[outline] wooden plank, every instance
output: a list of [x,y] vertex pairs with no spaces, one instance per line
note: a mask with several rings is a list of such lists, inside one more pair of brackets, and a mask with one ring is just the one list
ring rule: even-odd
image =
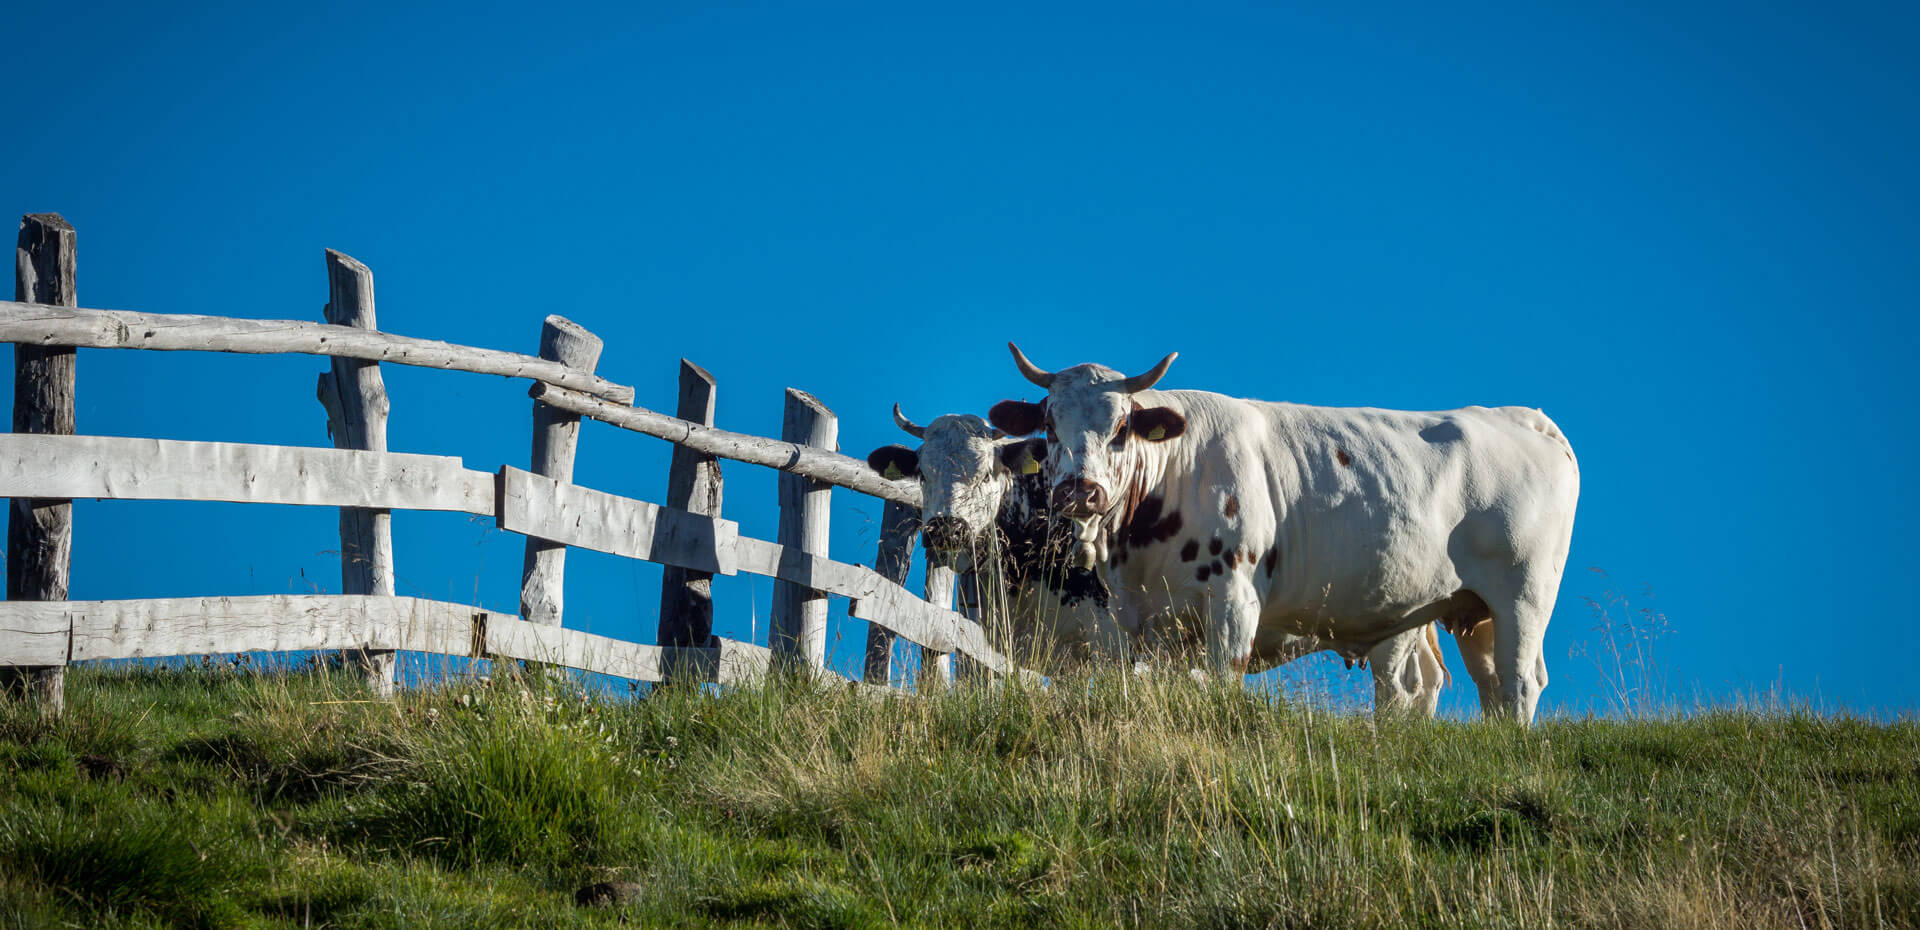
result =
[[270,595],[243,597],[211,597],[62,602],[45,606],[69,616],[73,625],[72,661],[261,651],[389,649],[397,647],[400,616],[412,609],[414,598],[356,595]]
[[[565,544],[530,535],[526,540],[520,605],[522,615],[528,622],[558,626],[563,616]],[[530,468],[534,473],[561,482],[571,482],[576,454],[580,416],[534,400],[532,407],[533,424]],[[553,314],[543,322],[539,350],[540,356],[578,370],[593,371],[603,348],[602,340],[576,323]]]
[[661,677],[661,650],[657,646],[628,642],[551,625],[489,617],[485,631],[485,651],[491,655],[562,666],[642,681],[659,681]]
[[[377,362],[351,358],[334,357],[329,370],[318,377],[317,395],[328,414],[328,431],[338,449],[387,452],[386,426],[390,403]],[[384,508],[342,507],[339,516],[342,593],[392,597],[395,588],[390,511]],[[372,272],[364,264],[330,248],[325,253],[330,299],[323,311],[329,324],[365,331],[377,331]],[[364,669],[369,688],[379,697],[391,696],[394,688],[395,655],[392,651],[358,651],[351,657]]]
[[502,467],[499,479],[498,523],[501,529],[609,553],[727,575],[737,572],[736,522],[700,516],[555,480],[510,467]]
[[[769,644],[776,655],[797,657],[806,668],[825,668],[828,605],[823,591],[783,579],[774,584]],[[788,471],[778,477],[779,513],[777,540],[785,549],[824,557],[828,555],[832,486]],[[781,440],[798,446],[832,450],[837,446],[837,417],[820,401],[804,391],[787,388]]]
[[307,321],[246,319],[47,306],[45,300],[0,301],[0,341],[35,346],[172,351],[210,351],[245,354],[309,354],[530,379],[599,396],[623,404],[633,401],[634,389],[555,362],[525,355]]
[[[874,565],[876,573],[899,585],[904,585],[910,571],[913,545],[919,531],[920,515],[916,509],[895,501],[886,501],[883,507],[880,532]],[[881,624],[869,621],[863,675],[864,682],[879,685],[890,685],[892,676],[892,661],[896,634]]]
[[11,673],[17,673],[29,668],[51,668],[65,665],[68,661],[71,621],[69,614],[59,608],[65,601],[10,601],[0,603],[0,667]]
[[[951,654],[955,645],[922,643],[922,659],[920,675],[922,688],[943,687],[953,684],[955,671]],[[956,582],[955,572],[951,567],[935,563],[929,558],[924,577],[924,600],[935,607],[944,608],[951,602]]]
[[[663,570],[656,642],[666,646],[706,646],[712,637],[713,610],[711,573],[669,565]],[[665,505],[669,508],[712,517],[719,517],[723,492],[723,479],[717,458],[684,445],[673,446]],[[679,394],[675,414],[682,420],[710,427],[714,424],[717,384],[711,373],[683,358],[679,369]]]
[[459,458],[401,453],[115,437],[0,434],[0,494],[134,500],[182,500],[446,511],[492,516],[495,503],[494,475],[465,469]]
[[921,503],[918,482],[907,480],[892,481],[878,476],[864,461],[823,448],[713,428],[624,403],[615,403],[549,384],[536,384],[531,393],[537,400],[625,429],[654,436],[716,457],[770,467],[884,499],[897,501],[918,508]]
[[[14,498],[9,513],[7,545],[7,599],[14,600],[60,601],[68,597],[71,560],[72,502],[54,494],[50,499]],[[77,355],[73,348],[20,345],[15,350],[13,432],[72,435],[76,430]],[[76,306],[76,237],[72,226],[57,214],[32,214],[22,218],[17,241],[15,298],[64,307]],[[60,714],[64,704],[64,670],[57,663],[0,672],[0,689],[21,692],[48,714]]]

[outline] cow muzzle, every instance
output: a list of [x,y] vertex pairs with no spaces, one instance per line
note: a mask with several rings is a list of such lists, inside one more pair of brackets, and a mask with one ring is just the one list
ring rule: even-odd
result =
[[1053,486],[1051,494],[1051,505],[1056,512],[1066,518],[1081,518],[1105,513],[1109,508],[1109,498],[1104,488],[1085,478],[1068,478]]
[[926,546],[931,550],[945,552],[965,548],[971,535],[965,522],[960,518],[948,515],[940,515],[928,519],[923,523],[922,531]]

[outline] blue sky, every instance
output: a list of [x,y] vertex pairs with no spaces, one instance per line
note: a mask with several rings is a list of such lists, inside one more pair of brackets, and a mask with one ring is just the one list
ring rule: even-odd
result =
[[[318,319],[325,296],[322,248],[340,248],[375,270],[380,323],[400,333],[531,352],[544,314],[563,313],[606,337],[601,373],[639,388],[639,404],[671,408],[677,358],[694,358],[719,377],[721,426],[776,435],[784,385],[810,389],[841,415],[841,446],[853,455],[901,438],[887,416],[893,401],[921,420],[1032,393],[1005,356],[1009,337],[1049,367],[1096,360],[1129,370],[1181,351],[1165,385],[1308,403],[1435,409],[1471,404],[1542,406],[1574,441],[1584,477],[1572,557],[1549,639],[1547,709],[1596,707],[1610,688],[1575,646],[1595,643],[1585,598],[1615,587],[1668,616],[1660,648],[1681,695],[1716,700],[1775,688],[1879,714],[1911,709],[1915,496],[1902,475],[1914,453],[1911,376],[1920,288],[1920,68],[1911,6],[1701,4],[1252,7],[787,5],[425,6],[336,4],[161,7],[30,3],[5,13],[14,119],[0,158],[0,212],[61,211],[79,230],[81,304],[143,311]],[[338,590],[333,512],[233,505],[81,502],[73,596],[89,598]],[[93,434],[325,445],[314,359],[88,351],[81,358],[79,424]],[[463,456],[474,469],[526,464],[529,422],[524,382],[389,367],[392,449]],[[480,519],[403,513],[395,521],[401,591],[516,610],[521,541]],[[658,568],[578,551],[570,559],[567,625],[647,640],[656,622]],[[589,423],[576,477],[598,488],[657,500],[665,490],[665,444]],[[774,533],[772,473],[729,467],[725,513],[757,536]],[[834,555],[870,561],[879,506],[852,492],[835,492]],[[721,632],[764,635],[768,582],[723,580]],[[845,625],[835,661],[853,667],[858,623]],[[1447,704],[1473,703],[1463,680]]]

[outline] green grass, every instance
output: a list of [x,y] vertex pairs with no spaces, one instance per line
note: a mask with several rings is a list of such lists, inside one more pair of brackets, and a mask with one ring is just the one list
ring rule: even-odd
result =
[[[0,927],[551,927],[752,925],[774,927],[1179,927],[1920,926],[1920,727],[1798,712],[1728,712],[1639,720],[1550,719],[1535,729],[1338,715],[1178,679],[1101,678],[1043,692],[1005,684],[971,686],[931,698],[886,701],[791,686],[613,702],[516,682],[458,684],[369,703],[339,673],[77,668],[68,678],[69,713],[49,723],[21,705],[0,703]],[[641,897],[619,907],[576,907],[573,891],[597,881],[637,881]]]

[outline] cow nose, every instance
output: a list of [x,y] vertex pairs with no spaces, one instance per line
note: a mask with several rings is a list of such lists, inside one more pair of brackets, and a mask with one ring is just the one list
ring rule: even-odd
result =
[[1082,515],[1102,513],[1109,509],[1107,492],[1100,486],[1084,478],[1071,478],[1056,484],[1052,492],[1052,504],[1055,509],[1066,515]]
[[948,550],[960,548],[964,542],[966,535],[966,525],[961,519],[947,514],[926,519],[923,528],[923,534],[928,548],[936,550]]

